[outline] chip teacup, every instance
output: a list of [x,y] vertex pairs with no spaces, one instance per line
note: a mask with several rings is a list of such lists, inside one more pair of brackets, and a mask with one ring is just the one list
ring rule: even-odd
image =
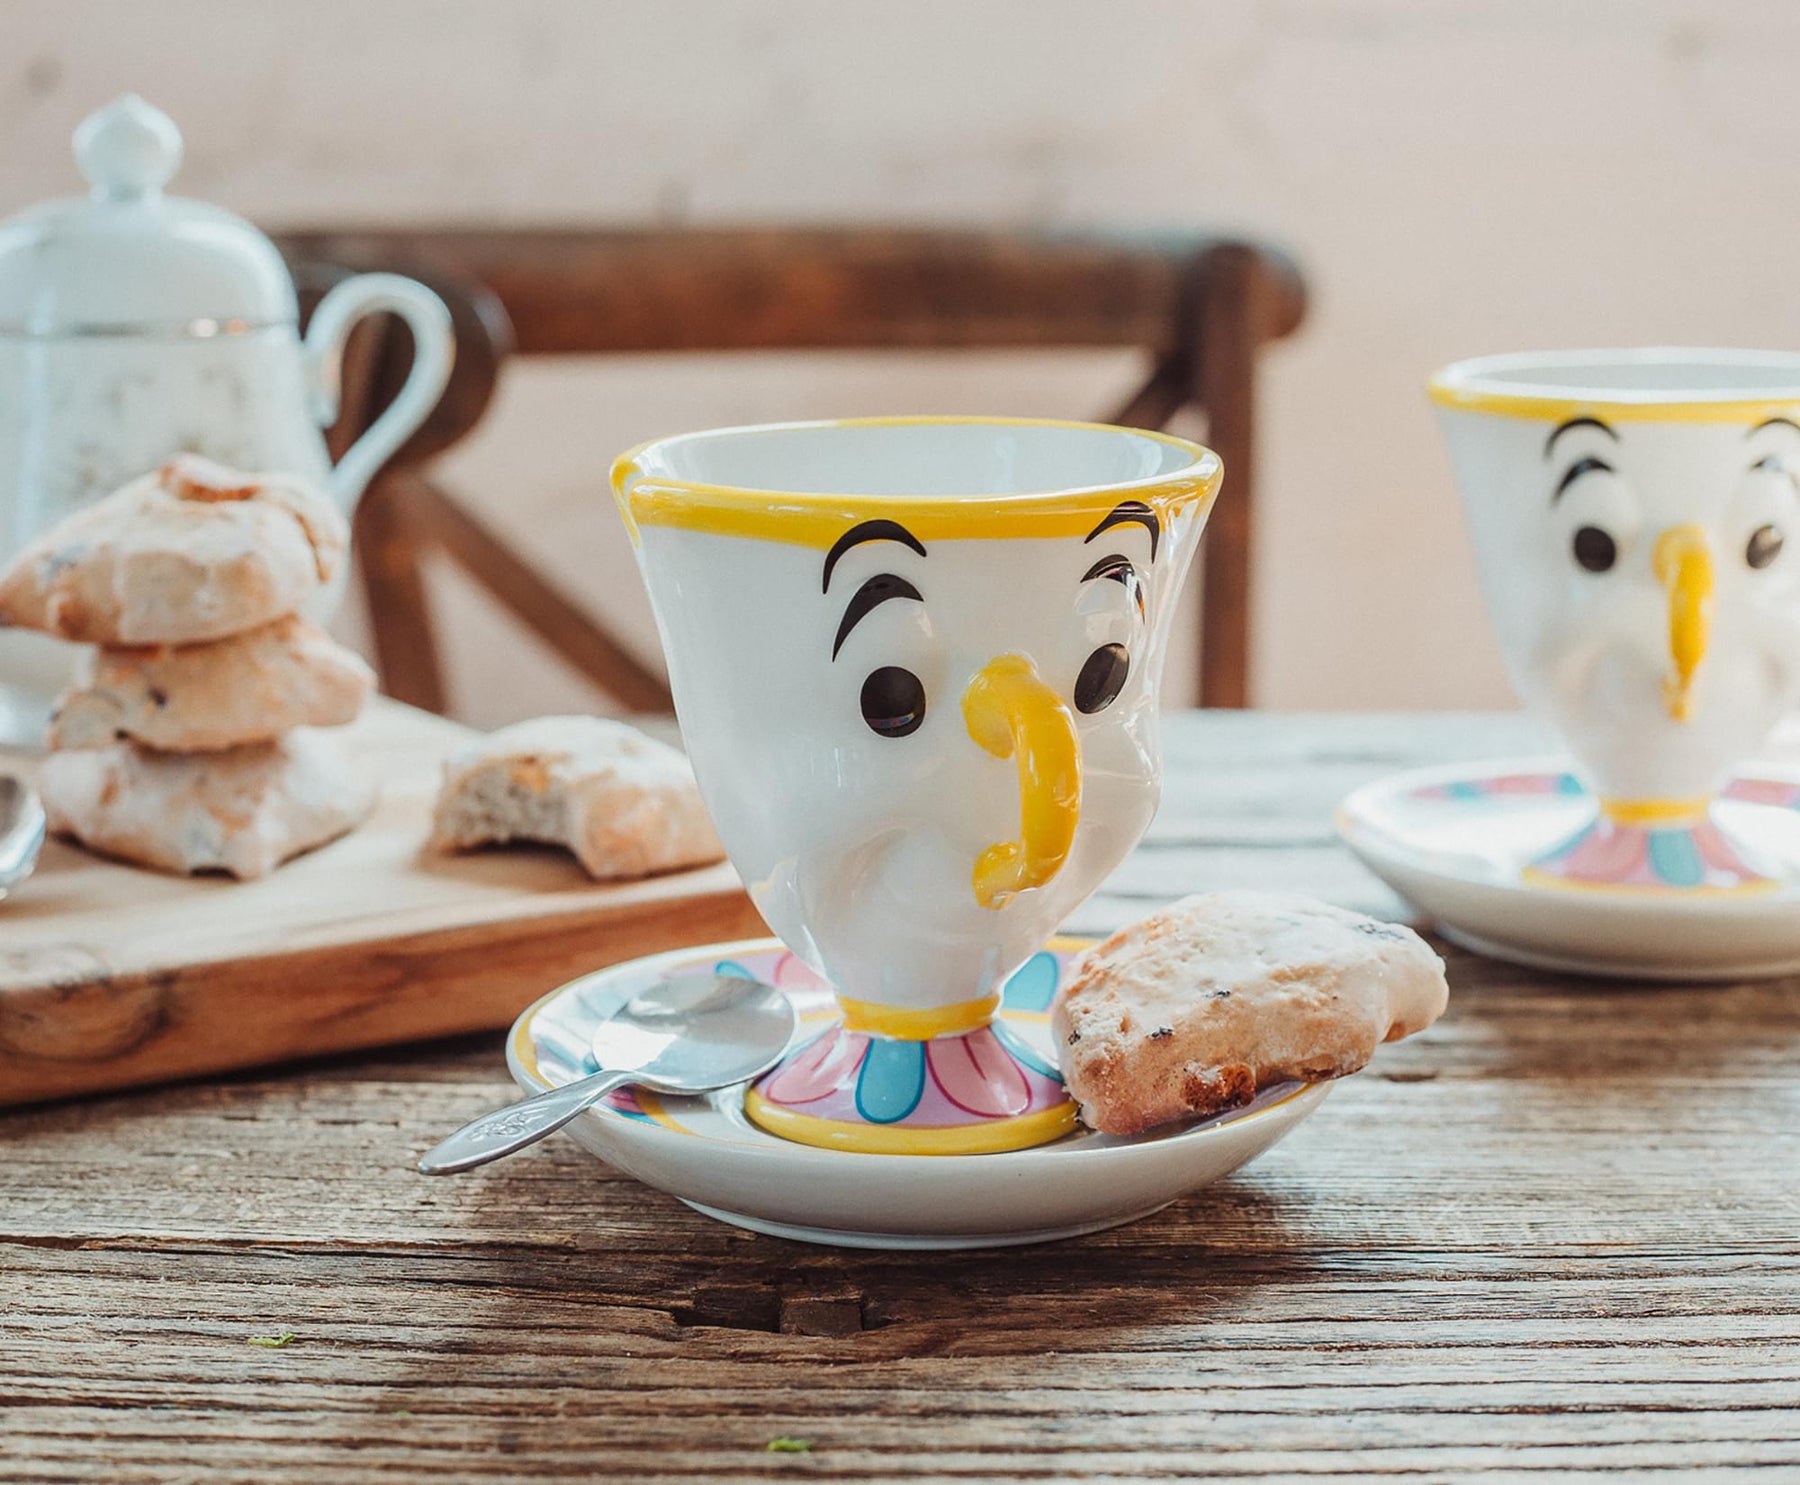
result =
[[720,836],[759,910],[800,961],[834,988],[843,1019],[800,1048],[746,1096],[751,1119],[800,1142],[861,1151],[943,1153],[1021,1148],[1065,1133],[1075,1116],[1055,1069],[992,1023],[1004,988],[1140,839],[1157,805],[1160,776],[1157,694],[1171,616],[1222,473],[1216,455],[1180,438],[1095,424],[920,417],[727,429],[647,443],[618,460],[612,479],[655,609],[684,740]]
[[1465,504],[1485,600],[1515,685],[1524,700],[1554,722],[1598,802],[1593,820],[1526,868],[1533,880],[1552,886],[1720,892],[1763,891],[1773,885],[1763,869],[1710,815],[1714,798],[1800,696],[1800,354],[1646,348],[1505,355],[1460,362],[1440,372],[1431,385]]

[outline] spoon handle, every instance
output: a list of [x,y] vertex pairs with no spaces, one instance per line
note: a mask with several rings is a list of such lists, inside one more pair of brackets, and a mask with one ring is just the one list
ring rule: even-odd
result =
[[610,1092],[633,1081],[628,1073],[602,1072],[479,1116],[444,1140],[419,1160],[417,1170],[426,1175],[457,1174],[515,1153],[563,1127]]

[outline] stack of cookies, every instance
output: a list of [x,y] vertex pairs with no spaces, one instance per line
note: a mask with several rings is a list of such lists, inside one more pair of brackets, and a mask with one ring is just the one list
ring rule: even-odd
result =
[[373,808],[374,789],[325,729],[353,721],[374,685],[369,667],[301,614],[332,581],[345,557],[348,531],[324,494],[289,476],[248,476],[194,456],[183,456],[63,522],[25,550],[0,579],[0,622],[100,647],[53,715],[38,784],[51,828],[103,854],[177,873],[220,871],[249,880],[354,828]]

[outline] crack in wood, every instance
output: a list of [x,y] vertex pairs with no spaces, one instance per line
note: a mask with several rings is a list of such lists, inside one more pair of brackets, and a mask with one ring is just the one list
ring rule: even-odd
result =
[[682,1329],[707,1328],[830,1339],[839,1339],[886,1327],[892,1320],[871,1316],[862,1294],[838,1289],[826,1293],[796,1292],[791,1285],[735,1283],[694,1288],[686,1303],[670,1307],[669,1316]]

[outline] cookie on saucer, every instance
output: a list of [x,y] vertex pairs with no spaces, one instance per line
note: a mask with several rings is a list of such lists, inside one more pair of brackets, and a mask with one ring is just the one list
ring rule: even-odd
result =
[[373,809],[377,791],[330,734],[298,730],[276,741],[207,754],[160,753],[125,741],[107,748],[53,752],[43,760],[37,782],[50,829],[104,855],[178,874],[220,871],[243,880],[262,877],[286,860],[336,839],[358,825]]
[[590,875],[599,880],[631,879],[720,861],[725,854],[703,806],[686,757],[621,722],[583,715],[536,718],[504,728],[448,758],[435,812],[432,845],[451,852],[514,840],[566,846]]
[[0,624],[37,629],[68,640],[118,645],[183,644],[215,640],[263,625],[300,608],[334,577],[347,545],[346,523],[324,493],[294,476],[241,474],[196,456],[184,455],[59,523],[23,551],[0,578]]
[[53,750],[101,748],[127,739],[161,751],[213,751],[273,740],[299,726],[330,727],[353,722],[376,683],[368,664],[308,620],[291,615],[242,634],[201,645],[102,648],[91,658],[82,681],[62,697],[53,715],[45,742]]
[[1066,1081],[1086,1123],[1106,1134],[1133,1135],[1182,1119],[1249,1104],[1259,1089],[1294,1080],[1315,1081],[1352,1074],[1366,1064],[1378,1044],[1424,1030],[1442,1013],[1448,996],[1443,961],[1413,931],[1299,896],[1232,891],[1191,896],[1103,941],[1085,954],[1053,1005],[1052,1031]]

